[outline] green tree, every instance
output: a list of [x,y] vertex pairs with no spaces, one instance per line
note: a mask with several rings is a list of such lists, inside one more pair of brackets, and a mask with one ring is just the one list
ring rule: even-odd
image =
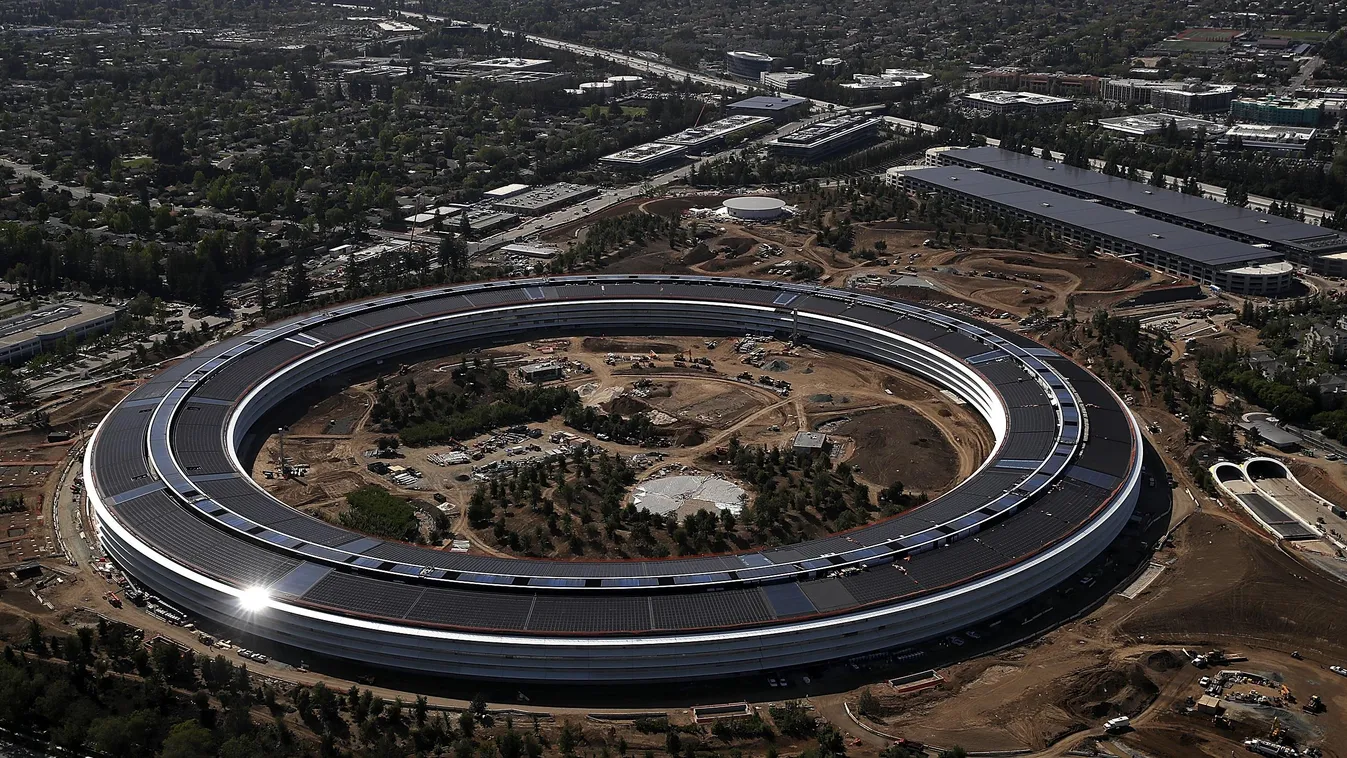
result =
[[311,288],[307,271],[304,264],[304,258],[302,254],[297,254],[288,272],[286,286],[286,304],[296,304],[304,302],[310,296]]
[[164,741],[161,754],[162,758],[212,758],[215,754],[212,733],[195,721],[183,721],[172,727]]

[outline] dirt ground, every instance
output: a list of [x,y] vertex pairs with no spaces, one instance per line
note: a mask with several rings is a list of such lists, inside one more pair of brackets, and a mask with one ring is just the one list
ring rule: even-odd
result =
[[[1173,284],[1179,280],[1111,256],[1084,256],[989,248],[959,249],[927,247],[932,231],[894,221],[856,224],[853,251],[870,250],[872,261],[819,244],[815,235],[803,224],[790,220],[768,223],[742,223],[687,210],[717,207],[726,195],[666,197],[639,205],[644,211],[662,214],[685,212],[685,228],[695,232],[699,243],[673,251],[665,240],[654,240],[644,248],[610,259],[600,269],[605,273],[729,274],[768,279],[793,279],[799,276],[786,268],[792,263],[812,265],[818,281],[839,286],[854,275],[869,274],[885,277],[904,275],[926,278],[930,288],[905,287],[902,294],[916,299],[963,303],[972,308],[987,309],[985,316],[1006,311],[1022,317],[1035,307],[1057,314],[1071,305],[1093,308],[1108,307],[1149,287]],[[578,226],[557,239],[572,239]]]
[[50,431],[71,434],[68,441],[48,442],[48,431],[21,426],[0,430],[0,498],[23,498],[24,508],[15,512],[0,514],[0,565],[9,565],[44,558],[58,553],[50,528],[50,494],[57,474],[71,449],[82,441],[89,431],[134,385],[128,381],[86,392],[72,393],[43,405],[42,410],[48,414]]
[[908,491],[941,492],[953,484],[959,471],[948,463],[958,459],[957,444],[947,440],[934,424],[909,406],[894,406],[848,414],[845,421],[835,428],[836,434],[852,438],[855,451],[847,460],[863,475],[878,480],[902,481]]
[[1090,258],[1019,251],[973,249],[966,252],[946,252],[933,255],[925,262],[934,269],[933,278],[946,287],[972,300],[1019,313],[1035,307],[1057,313],[1066,308],[1068,296],[1076,295],[1104,294],[1121,300],[1141,285],[1151,286],[1170,283],[1172,278],[1116,258],[1104,256]]
[[[847,357],[775,341],[759,343],[759,357],[736,352],[736,341],[689,338],[589,338],[539,341],[494,349],[476,356],[507,369],[542,359],[563,360],[576,368],[564,380],[587,404],[628,415],[640,411],[652,412],[677,443],[653,455],[645,448],[600,440],[564,426],[559,418],[536,424],[546,448],[553,433],[568,433],[636,462],[639,480],[663,473],[709,472],[707,455],[736,436],[742,443],[789,447],[796,432],[824,428],[835,445],[834,461],[858,464],[857,478],[877,492],[895,481],[934,497],[968,476],[993,448],[991,433],[974,413],[913,376]],[[376,378],[365,376],[312,402],[311,408],[288,423],[284,452],[295,464],[309,464],[307,475],[286,480],[265,477],[278,469],[279,439],[274,435],[264,442],[253,466],[254,479],[287,504],[334,521],[345,507],[344,494],[364,484],[377,484],[412,499],[424,510],[438,507],[454,519],[454,537],[470,541],[474,552],[501,554],[489,537],[476,535],[466,521],[466,503],[479,482],[469,476],[472,468],[510,459],[509,445],[493,443],[491,433],[460,444],[403,449],[395,463],[425,474],[409,489],[367,470],[367,454],[384,433],[370,425],[368,414]],[[413,380],[421,391],[446,384],[460,356],[438,356],[391,370],[387,382]],[[456,449],[484,451],[471,465],[436,466],[430,456]],[[697,371],[673,365],[676,356],[710,360],[715,371]],[[793,392],[784,397],[758,380],[761,376],[791,382]],[[656,358],[636,368],[631,358]],[[753,381],[735,378],[747,371]]]
[[[1327,756],[1347,756],[1347,723],[1339,717],[1347,707],[1347,678],[1330,673],[1326,666],[1346,661],[1347,587],[1312,573],[1273,545],[1229,520],[1225,513],[1198,513],[1176,529],[1172,546],[1154,556],[1167,569],[1133,601],[1116,594],[1098,611],[1029,643],[939,670],[946,681],[935,689],[903,696],[884,683],[870,688],[888,713],[870,723],[882,732],[939,745],[958,744],[971,751],[1027,749],[1055,756],[1102,735],[1101,722],[1118,715],[1131,715],[1134,731],[1118,739],[1157,758],[1226,757],[1250,736],[1266,737],[1275,717],[1305,745],[1318,745]],[[1202,695],[1197,679],[1228,667],[1278,678],[1302,704],[1317,693],[1328,707],[1325,714],[1307,715],[1295,703],[1282,708],[1231,706],[1232,729],[1218,727],[1209,716],[1184,713],[1187,698]],[[1249,657],[1247,661],[1200,670],[1188,664],[1184,649],[1194,652],[1218,649]],[[1292,659],[1292,650],[1300,651],[1305,660]]]

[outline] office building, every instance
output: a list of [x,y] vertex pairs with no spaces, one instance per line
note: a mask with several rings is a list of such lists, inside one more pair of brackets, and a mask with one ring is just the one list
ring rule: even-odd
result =
[[1073,109],[1076,104],[1072,100],[1055,96],[1013,91],[988,91],[967,93],[962,97],[962,103],[967,107],[987,113],[1008,114],[1025,114],[1036,115],[1046,113],[1067,112]]
[[783,92],[794,92],[799,90],[803,84],[814,78],[813,73],[793,71],[785,72],[762,72],[761,77],[761,84],[773,90]]
[[1237,122],[1283,126],[1306,127],[1319,127],[1324,111],[1325,101],[1321,99],[1282,98],[1269,96],[1255,99],[1235,99],[1230,106],[1230,117]]
[[613,153],[600,158],[601,163],[611,168],[641,172],[668,165],[684,157],[687,152],[686,146],[654,142],[649,142]]
[[661,138],[655,141],[662,144],[683,146],[689,153],[698,153],[724,144],[727,139],[743,135],[772,124],[773,120],[767,116],[744,115],[734,115],[702,125],[691,127],[674,134]]
[[56,342],[65,339],[80,340],[111,330],[121,309],[109,306],[79,301],[68,301],[59,304],[43,306],[32,311],[0,320],[0,362],[9,363],[21,362],[51,349]]
[[1099,120],[1100,127],[1109,131],[1133,137],[1156,136],[1164,133],[1172,125],[1180,134],[1193,135],[1204,133],[1209,137],[1215,137],[1225,133],[1225,126],[1211,121],[1180,114],[1160,113],[1153,113],[1104,119]]
[[1104,82],[1102,89],[1104,100],[1132,105],[1150,105],[1161,110],[1190,114],[1199,113],[1217,113],[1227,111],[1235,95],[1235,87],[1231,85],[1210,85],[1195,81],[1183,82],[1165,82],[1140,79],[1112,79]]
[[911,192],[942,195],[970,212],[1014,217],[1038,227],[1041,231],[1078,248],[1094,248],[1177,276],[1181,276],[1238,294],[1274,297],[1290,290],[1294,280],[1294,267],[1273,251],[1150,218],[1099,203],[1047,190],[978,170],[952,166],[906,167],[890,170],[890,178]]
[[470,64],[474,68],[498,71],[536,71],[550,67],[552,62],[544,59],[530,59],[514,57],[503,57],[485,60]]
[[1101,89],[1101,79],[1097,76],[1080,74],[1029,72],[1017,67],[1002,67],[982,73],[978,79],[978,88],[985,91],[1018,91],[1066,97],[1098,97]]
[[770,55],[751,51],[731,51],[726,53],[725,60],[726,73],[731,77],[754,82],[761,82],[761,74],[772,71],[774,60]]
[[534,189],[494,203],[494,207],[499,210],[522,215],[537,216],[572,205],[596,195],[599,190],[595,187],[562,182]]
[[804,98],[788,96],[755,96],[730,104],[727,109],[730,115],[767,116],[780,124],[796,120],[806,115],[809,109],[809,101]]
[[1231,149],[1252,150],[1290,154],[1303,154],[1319,133],[1317,129],[1305,127],[1279,126],[1260,124],[1237,124],[1226,131],[1218,144]]
[[790,134],[771,140],[768,145],[771,151],[785,158],[804,161],[812,161],[836,156],[870,141],[877,135],[879,119],[863,114],[844,114],[813,123]]
[[1347,275],[1347,235],[1331,229],[1185,194],[993,147],[930,151],[938,165],[964,167],[1126,211],[1137,217],[1147,217],[1268,249],[1316,272],[1336,276]]

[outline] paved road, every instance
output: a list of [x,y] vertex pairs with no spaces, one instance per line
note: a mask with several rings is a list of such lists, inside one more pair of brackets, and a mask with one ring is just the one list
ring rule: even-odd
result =
[[1318,69],[1323,65],[1324,61],[1322,57],[1316,55],[1305,60],[1298,74],[1283,91],[1283,95],[1292,96],[1299,88],[1304,87]]

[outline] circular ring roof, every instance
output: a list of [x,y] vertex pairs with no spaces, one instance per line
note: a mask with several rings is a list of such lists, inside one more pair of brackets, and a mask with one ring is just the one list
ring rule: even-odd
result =
[[[262,328],[201,351],[138,388],[107,416],[91,443],[85,467],[99,520],[153,553],[156,561],[240,591],[263,585],[290,604],[406,625],[545,634],[633,634],[768,626],[802,618],[838,616],[956,587],[998,574],[1064,544],[1127,495],[1140,463],[1135,426],[1115,395],[1081,367],[1019,335],[929,308],[840,290],[729,278],[662,276],[585,276],[495,282],[406,293],[343,306]],[[997,449],[974,476],[924,506],[841,535],[737,554],[636,561],[525,560],[453,553],[358,535],[293,510],[265,493],[240,469],[236,449],[263,414],[318,378],[407,351],[511,343],[546,334],[743,334],[747,332],[793,338],[907,369],[954,392],[984,416],[998,439]],[[825,597],[816,593],[832,581],[844,590]],[[534,611],[538,602],[551,609],[545,618]]]

